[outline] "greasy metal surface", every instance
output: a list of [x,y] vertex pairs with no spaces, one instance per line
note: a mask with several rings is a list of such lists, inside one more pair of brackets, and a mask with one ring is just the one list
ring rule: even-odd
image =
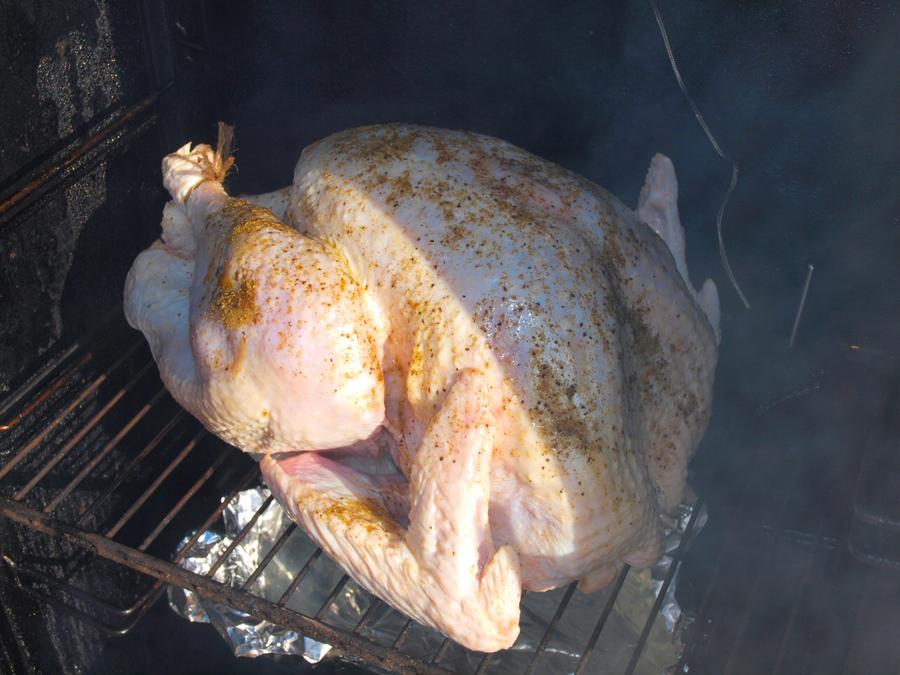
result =
[[44,188],[52,189],[52,181],[57,180],[73,170],[80,162],[108,141],[110,146],[119,145],[119,140],[114,138],[115,134],[142,120],[145,115],[159,99],[159,93],[153,93],[132,106],[119,112],[108,120],[95,131],[78,142],[59,157],[52,160],[34,177],[15,189],[9,196],[0,201],[0,223],[4,222],[4,214],[30,198],[39,190]]
[[[159,126],[160,114],[173,115],[158,102],[159,94],[171,85],[173,68],[165,66],[165,58],[144,60],[154,40],[153,55],[166,56],[165,2],[118,3],[107,0],[48,1],[16,0],[0,3],[0,57],[4,98],[0,113],[0,297],[4,310],[0,323],[0,394],[8,393],[52,358],[58,344],[82,335],[119,301],[120,285],[130,259],[146,242],[151,230],[144,216],[161,204],[158,183],[144,180],[154,169],[158,172],[159,136],[172,127],[172,119]],[[147,4],[146,17],[136,10]]]
[[0,432],[6,432],[16,427],[22,420],[26,418],[51,397],[60,387],[64,385],[77,370],[87,364],[93,357],[92,352],[87,352],[81,358],[78,363],[68,369],[43,390],[21,411],[4,423],[0,425]]

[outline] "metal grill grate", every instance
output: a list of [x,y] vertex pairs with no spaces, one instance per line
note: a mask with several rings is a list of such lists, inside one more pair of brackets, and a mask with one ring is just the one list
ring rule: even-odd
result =
[[[303,533],[292,524],[273,542],[256,569],[239,589],[218,583],[213,577],[274,501],[266,499],[206,574],[201,576],[177,566],[202,533],[218,521],[232,497],[258,480],[258,468],[246,456],[215,439],[175,405],[161,385],[143,340],[127,329],[119,316],[93,341],[69,350],[0,409],[0,514],[20,524],[72,544],[71,553],[52,558],[2,558],[15,581],[26,594],[71,613],[110,636],[131,632],[170,583],[334,646],[336,652],[391,670],[429,673],[456,670],[462,654],[474,673],[493,672],[500,656],[469,654],[447,639],[432,634],[429,653],[410,648],[412,634],[428,630],[405,618],[391,640],[369,634],[372,617],[389,610],[374,596],[353,625],[345,626],[331,618],[332,610],[352,580],[341,575],[315,611],[298,611],[289,605],[304,593],[304,581],[316,565],[334,564],[315,547],[276,601],[268,600],[254,591],[254,584],[282,547]],[[590,672],[613,610],[629,571],[626,567],[611,588],[592,596],[575,596],[575,584],[555,592],[560,599],[552,615],[536,622],[542,631],[521,659],[527,674],[542,668],[572,600],[596,603],[596,620],[579,649],[578,673]],[[643,618],[625,673],[638,672],[644,648],[696,522],[697,507],[650,613]],[[109,561],[143,581],[126,584],[132,596],[115,602],[83,580],[104,570]],[[178,547],[179,534],[191,530],[197,533]]]

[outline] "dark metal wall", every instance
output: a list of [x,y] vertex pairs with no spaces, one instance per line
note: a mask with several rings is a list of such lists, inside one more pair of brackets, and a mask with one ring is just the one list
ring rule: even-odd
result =
[[0,392],[8,390],[11,382],[29,369],[66,334],[70,339],[87,328],[120,299],[122,278],[152,219],[146,217],[158,207],[155,149],[107,158],[96,148],[63,171],[47,174],[71,157],[81,144],[124,107],[139,100],[153,85],[146,64],[140,17],[128,3],[92,2],[52,3],[5,0],[0,3],[0,57],[3,97],[0,115],[0,298],[4,310],[0,323]]
[[[249,191],[286,183],[301,147],[333,130],[380,121],[409,121],[496,133],[597,180],[632,203],[651,154],[658,150],[672,155],[681,178],[683,212],[694,276],[713,275],[721,286],[730,346],[738,335],[766,336],[787,333],[808,261],[818,269],[802,334],[809,338],[829,327],[888,345],[899,334],[885,292],[896,285],[898,136],[893,129],[899,86],[885,71],[898,62],[896,11],[884,2],[662,4],[687,82],[725,147],[740,161],[744,174],[725,223],[734,266],[758,312],[743,313],[721,272],[711,225],[728,170],[710,149],[676,87],[646,3],[418,3],[377,5],[350,3],[176,3],[177,10],[158,3],[46,3],[6,0],[0,6],[5,95],[0,117],[0,195],[6,197],[62,149],[119,106],[134,103],[172,79],[182,84],[164,105],[167,143],[209,139],[218,116],[237,124],[240,171],[234,185]],[[112,167],[99,162],[25,217],[4,223],[0,244],[0,294],[6,307],[0,330],[5,346],[0,361],[0,386],[68,330],[73,335],[92,319],[94,308],[115,304],[125,269],[152,226],[162,196],[157,181],[158,145],[149,143]]]
[[[158,228],[160,132],[154,106],[140,106],[140,114],[132,116],[127,112],[161,86],[156,58],[150,53],[147,37],[162,26],[161,16],[135,4],[91,0],[61,3],[3,0],[0,4],[0,182],[0,398],[71,341],[97,326],[121,301],[122,281],[132,259]],[[24,672],[85,672],[101,661],[105,640],[75,618],[34,603],[13,590],[5,565],[0,573],[0,641],[4,645],[0,668]],[[57,542],[2,521],[0,527],[4,553],[73,564],[73,551]],[[104,588],[111,596],[135,583],[137,576],[111,566],[87,581],[87,588]],[[149,653],[132,648],[135,667],[145,669],[151,661]],[[96,485],[74,496],[82,504],[96,497]],[[120,658],[110,673],[127,663]]]

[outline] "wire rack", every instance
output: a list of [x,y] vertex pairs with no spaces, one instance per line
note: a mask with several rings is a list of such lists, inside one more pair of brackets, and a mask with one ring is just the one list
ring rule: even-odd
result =
[[[63,541],[59,554],[37,556],[3,554],[3,561],[15,583],[28,595],[74,615],[107,635],[124,635],[132,630],[171,584],[334,646],[332,653],[393,671],[425,673],[456,672],[463,648],[443,637],[424,642],[411,636],[428,630],[404,618],[391,638],[375,637],[367,630],[372,617],[388,608],[374,596],[353,626],[333,620],[331,610],[352,580],[342,574],[316,609],[301,611],[292,608],[316,564],[334,564],[315,547],[275,602],[255,592],[254,583],[284,545],[304,533],[291,525],[273,543],[242,587],[227,586],[212,578],[274,501],[268,497],[204,576],[178,566],[203,532],[217,523],[230,500],[240,491],[258,483],[258,467],[243,454],[212,437],[174,403],[163,388],[142,337],[127,328],[119,315],[97,331],[97,336],[70,347],[16,392],[0,409],[0,514],[14,523]],[[540,669],[557,640],[568,607],[590,597],[596,604],[596,620],[579,649],[578,673],[591,672],[592,660],[606,636],[609,620],[629,571],[626,567],[609,589],[589,597],[576,594],[574,584],[555,592],[559,599],[553,614],[540,620],[542,632],[519,657],[524,673]],[[644,618],[625,673],[637,672],[646,642],[683,555],[680,545],[650,613]],[[496,656],[466,653],[471,673],[493,672]],[[125,597],[91,581],[99,576],[108,580],[124,574]],[[684,543],[696,524],[693,516]],[[184,542],[183,532],[196,532]]]

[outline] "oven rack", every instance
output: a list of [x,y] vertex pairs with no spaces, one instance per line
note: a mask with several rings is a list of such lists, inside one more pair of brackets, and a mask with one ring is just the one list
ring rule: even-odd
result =
[[[257,568],[241,587],[230,587],[212,578],[273,502],[268,497],[204,576],[177,565],[205,530],[216,525],[228,503],[239,491],[258,484],[258,467],[243,454],[214,438],[175,404],[163,388],[142,337],[127,328],[119,313],[96,336],[67,350],[0,407],[0,515],[32,531],[63,540],[66,552],[44,557],[3,555],[4,566],[18,588],[30,597],[72,614],[105,634],[118,637],[131,632],[171,584],[333,646],[331,654],[397,672],[432,673],[454,672],[465,649],[406,618],[391,640],[367,634],[367,624],[376,613],[389,610],[374,596],[354,625],[346,626],[328,617],[350,579],[342,575],[315,611],[300,612],[287,605],[304,590],[303,582],[315,564],[334,564],[315,547],[276,602],[254,593],[253,584],[277,553],[292,537],[306,537],[293,525],[274,541]],[[591,663],[630,569],[625,568],[611,587],[595,595],[596,621],[580,650],[576,673],[591,673]],[[649,614],[645,617],[624,674],[638,673],[642,654],[700,513],[698,504]],[[516,655],[527,674],[539,669],[557,635],[557,628],[575,594],[575,583],[556,591],[559,602],[533,647]],[[138,579],[126,598],[112,598],[83,580],[96,577],[99,566],[101,576],[116,576],[110,569],[126,570]],[[473,673],[492,673],[493,655],[465,655]],[[415,643],[430,645],[428,654],[410,647],[412,634],[432,633],[429,639]],[[178,546],[181,535],[190,530],[196,533]]]

